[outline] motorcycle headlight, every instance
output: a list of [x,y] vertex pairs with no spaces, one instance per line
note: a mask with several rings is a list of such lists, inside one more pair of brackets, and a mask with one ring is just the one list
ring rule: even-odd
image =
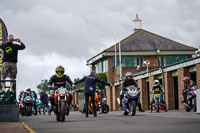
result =
[[62,95],[66,93],[66,89],[64,88],[59,88],[58,91],[58,93]]
[[133,96],[136,96],[138,92],[136,91],[129,91],[129,94]]

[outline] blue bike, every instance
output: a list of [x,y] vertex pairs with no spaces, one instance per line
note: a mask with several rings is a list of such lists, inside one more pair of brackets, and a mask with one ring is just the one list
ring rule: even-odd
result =
[[185,102],[184,103],[185,107],[185,111],[188,112],[192,109],[194,109],[195,112],[196,110],[196,90],[197,90],[196,86],[192,86],[194,87],[191,87],[187,93],[187,98]]
[[131,114],[132,116],[136,114],[136,109],[138,102],[140,94],[139,90],[140,89],[136,87],[132,85],[133,86],[130,86],[126,87],[127,91],[126,91],[122,100],[123,113],[124,115],[128,115],[130,112],[130,116]]

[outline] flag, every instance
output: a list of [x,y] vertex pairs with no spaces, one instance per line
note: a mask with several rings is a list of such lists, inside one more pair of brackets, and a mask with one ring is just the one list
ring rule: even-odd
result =
[[[4,23],[0,17],[0,45],[4,43],[6,43],[8,34],[7,29]],[[3,57],[3,50],[0,49],[0,73],[2,69]]]

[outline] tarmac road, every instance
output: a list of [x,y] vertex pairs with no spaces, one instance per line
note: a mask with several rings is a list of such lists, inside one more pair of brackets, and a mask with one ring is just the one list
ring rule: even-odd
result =
[[107,114],[99,114],[96,118],[91,115],[87,118],[85,118],[85,115],[78,112],[70,112],[70,116],[66,116],[66,122],[57,122],[55,115],[48,116],[48,115],[43,116],[43,115],[34,116],[28,117],[20,117],[20,120],[26,123],[32,129],[39,133],[78,133],[132,133],[161,133],[186,133],[190,132],[195,133],[200,133],[200,114],[196,114],[195,112],[186,112],[182,110],[172,111],[156,113],[156,112],[151,113],[147,112],[137,112],[135,116],[123,116],[121,111],[114,112],[110,112]]

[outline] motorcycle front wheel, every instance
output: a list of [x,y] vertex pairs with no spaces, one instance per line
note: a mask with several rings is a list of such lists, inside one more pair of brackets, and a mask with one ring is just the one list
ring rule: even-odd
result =
[[130,113],[133,117],[136,113],[136,101],[132,101],[129,105],[130,111]]
[[65,120],[65,119],[66,106],[65,102],[61,102],[61,107],[60,114],[62,122],[66,121]]

